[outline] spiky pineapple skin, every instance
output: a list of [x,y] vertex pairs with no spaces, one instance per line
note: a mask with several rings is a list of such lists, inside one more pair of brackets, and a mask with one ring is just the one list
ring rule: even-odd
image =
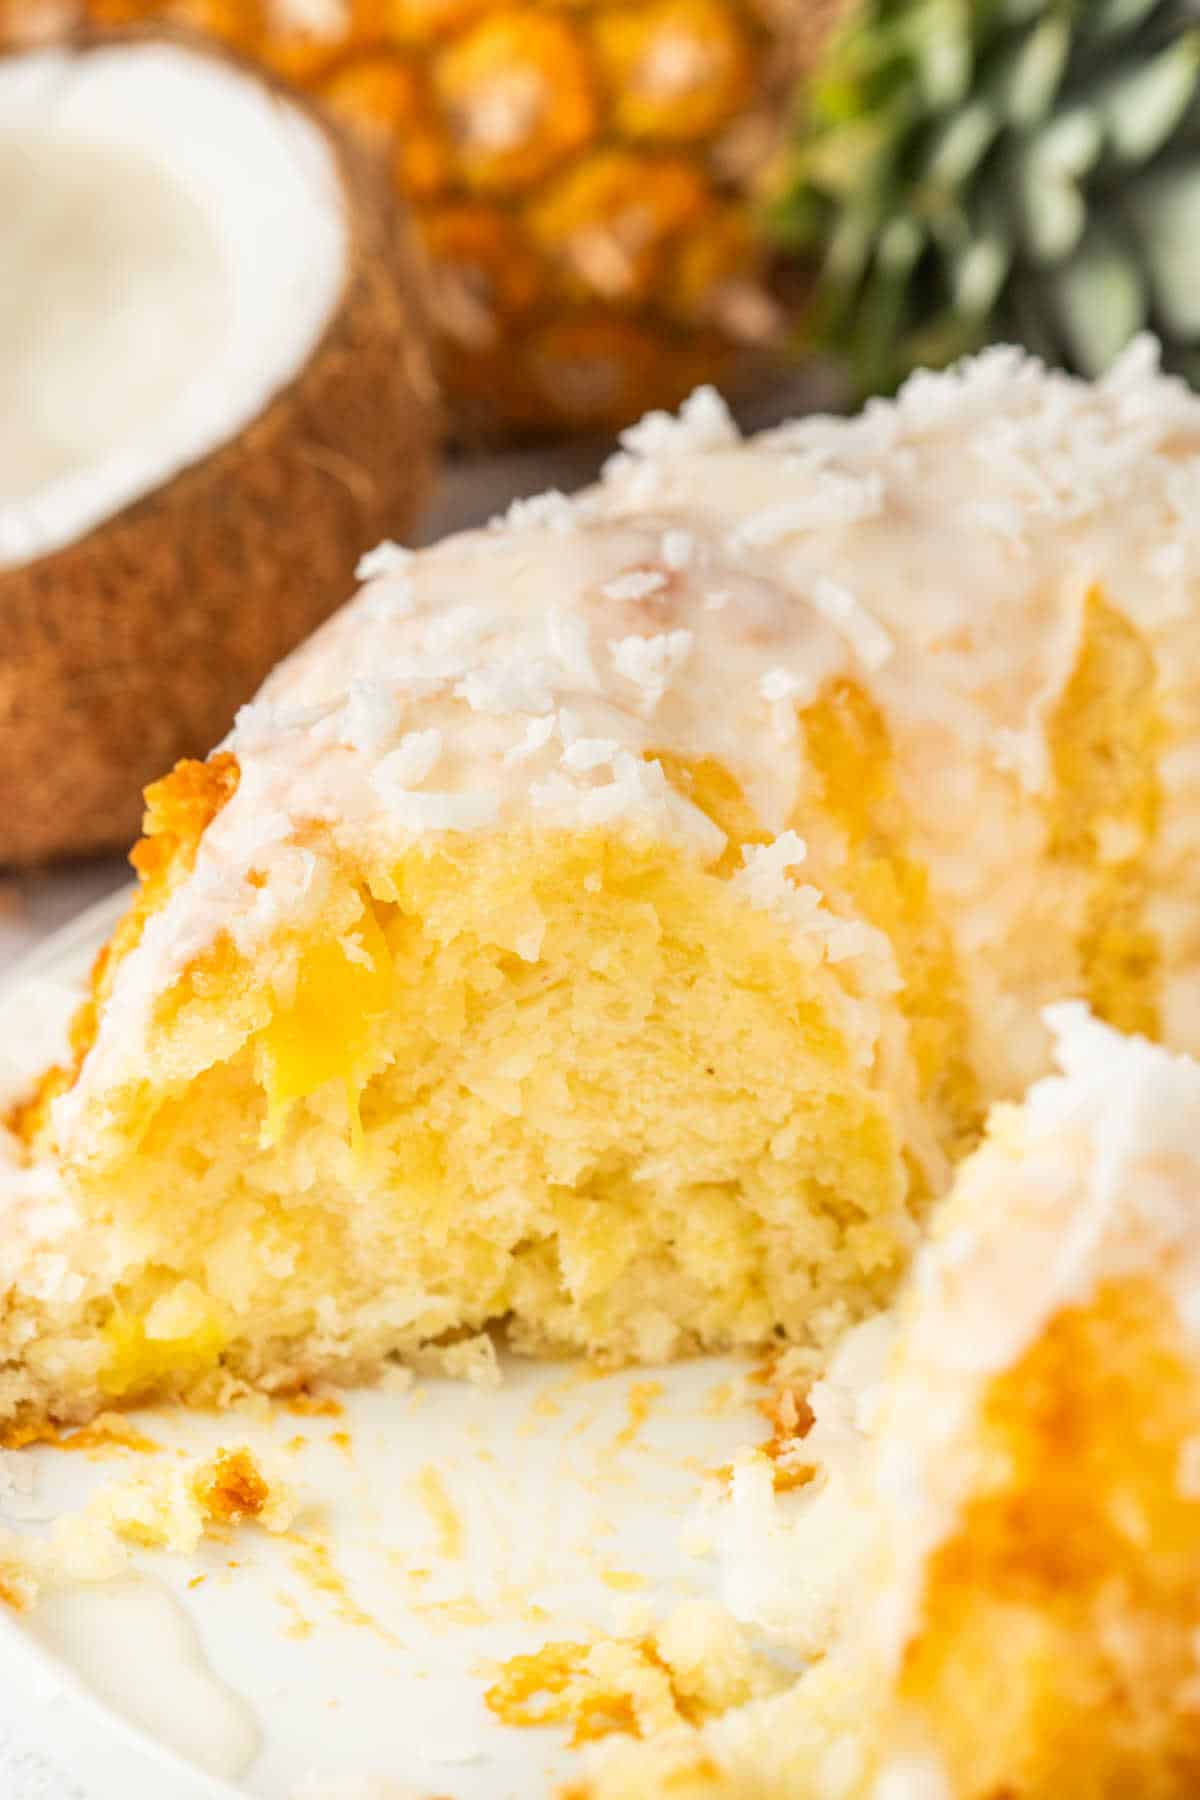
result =
[[739,359],[772,335],[778,322],[763,280],[767,252],[753,223],[751,188],[783,129],[787,96],[812,26],[832,0],[7,0],[8,6],[78,4],[92,27],[166,18],[218,35],[309,89],[386,158],[414,214],[428,253],[444,383],[460,433],[472,437],[612,428],[652,407],[675,405],[699,380],[727,380]]
[[776,241],[818,265],[817,298],[808,319],[808,336],[845,353],[864,392],[891,388],[917,365],[945,363],[989,340],[1011,339],[1088,377],[1099,375],[1136,331],[1149,327],[1161,338],[1166,364],[1200,383],[1200,3],[1196,0],[854,0],[805,91],[792,138],[769,175],[769,228]]

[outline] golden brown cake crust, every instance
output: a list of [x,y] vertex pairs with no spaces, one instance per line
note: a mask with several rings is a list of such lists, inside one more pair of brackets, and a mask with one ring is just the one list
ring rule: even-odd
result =
[[130,906],[91,968],[87,995],[72,1018],[69,1035],[71,1062],[47,1068],[29,1095],[10,1109],[3,1122],[20,1141],[31,1146],[44,1126],[52,1099],[72,1086],[95,1037],[101,1013],[121,963],[138,944],[148,918],[161,907],[192,867],[203,832],[237,790],[241,770],[234,754],[220,750],[207,760],[181,759],[169,774],[146,787],[142,837],[130,852],[130,860],[138,874],[139,887]]

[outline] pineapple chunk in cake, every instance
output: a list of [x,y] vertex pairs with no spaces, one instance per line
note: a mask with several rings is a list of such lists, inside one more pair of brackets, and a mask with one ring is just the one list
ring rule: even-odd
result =
[[596,489],[519,503],[502,522],[414,555],[384,547],[359,598],[278,671],[207,765],[184,765],[150,792],[140,898],[100,964],[69,1069],[51,1074],[17,1114],[9,1223],[0,1252],[0,1415],[72,1419],[147,1395],[221,1398],[240,1386],[373,1377],[389,1359],[453,1355],[496,1324],[518,1350],[644,1360],[783,1338],[819,1346],[887,1299],[988,1102],[1016,1094],[1048,1065],[1043,1004],[1081,993],[1109,1020],[1200,1049],[1200,765],[1195,754],[1200,635],[1186,485],[1200,463],[1200,404],[1138,349],[1093,388],[998,351],[851,421],[810,420],[743,443],[714,393],[636,428]]
[[[732,1712],[706,1731],[680,1734],[615,1757],[587,1791],[599,1800],[657,1792],[747,1800],[1045,1800],[1109,1800],[1130,1796],[1185,1800],[1200,1784],[1200,1065],[1099,1026],[1075,1006],[1056,1013],[1062,1074],[1037,1084],[1023,1108],[999,1108],[983,1148],[964,1165],[902,1301],[891,1364],[872,1400],[876,1418],[847,1465],[844,1442],[834,1472],[840,1505],[828,1507],[818,1473],[811,1499],[761,1574],[780,1631],[788,1590],[798,1599],[790,1635],[824,1654],[786,1695]],[[841,1616],[831,1631],[818,1580],[816,1639],[798,1567],[830,1555],[842,1573]],[[848,1567],[839,1540],[848,1535],[856,1547]]]

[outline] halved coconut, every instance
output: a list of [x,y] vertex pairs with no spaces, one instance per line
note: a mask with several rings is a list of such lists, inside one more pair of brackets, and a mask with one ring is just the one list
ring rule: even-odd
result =
[[207,748],[272,665],[343,599],[362,548],[407,528],[431,478],[437,415],[417,275],[387,186],[306,105],[214,48],[142,36],[0,58],[0,861],[26,861],[126,842],[138,824],[141,785],[181,755]]

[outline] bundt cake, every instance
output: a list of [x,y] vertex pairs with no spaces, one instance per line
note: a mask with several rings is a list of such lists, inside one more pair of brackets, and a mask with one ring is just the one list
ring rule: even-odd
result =
[[11,1113],[0,1263],[0,1417],[79,1420],[113,1403],[372,1377],[388,1359],[437,1352],[462,1365],[498,1323],[515,1349],[631,1360],[784,1339],[819,1346],[887,1299],[991,1101],[1016,1096],[1049,1065],[1043,1004],[1076,996],[1113,1024],[1200,1051],[1200,401],[1160,374],[1144,341],[1094,387],[998,349],[847,420],[809,419],[743,443],[713,391],[633,429],[595,489],[519,502],[503,520],[415,555],[386,545],[365,559],[359,597],[277,670],[207,764],[184,763],[148,791],[138,899],[99,961],[65,1064]]
[[1200,1791],[1200,1120],[1200,1064],[1100,1026],[1075,1004],[1053,1009],[1062,1073],[1036,1084],[1024,1107],[998,1107],[983,1147],[964,1164],[900,1306],[898,1331],[882,1381],[863,1396],[872,1423],[849,1451],[846,1426],[825,1433],[835,1464],[817,1472],[787,1551],[798,1567],[828,1559],[840,1568],[840,1621],[822,1643],[827,1620],[796,1605],[788,1626],[807,1654],[822,1653],[786,1694],[735,1708],[704,1730],[678,1729],[616,1753],[574,1800],[635,1800],[666,1793],[679,1800],[1182,1800]]

